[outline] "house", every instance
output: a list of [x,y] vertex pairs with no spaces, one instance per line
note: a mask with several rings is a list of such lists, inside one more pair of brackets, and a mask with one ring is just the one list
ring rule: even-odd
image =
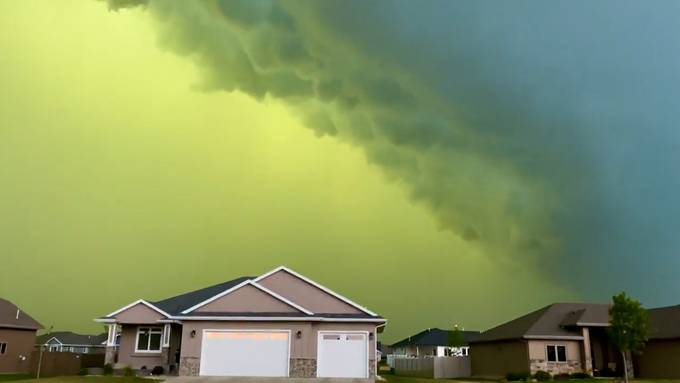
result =
[[0,373],[28,373],[30,366],[29,359],[35,343],[36,335],[37,330],[42,328],[41,324],[8,300],[0,299]]
[[44,351],[53,352],[92,353],[104,353],[108,334],[104,333],[97,335],[89,335],[79,334],[68,331],[58,331],[42,335],[37,337],[36,344],[37,347],[44,347]]
[[[372,311],[288,268],[282,266],[257,277],[241,277],[219,284],[158,301],[140,299],[95,320],[109,325],[106,356],[107,362],[140,370],[161,366],[165,371],[185,376],[253,376],[374,378],[376,369],[376,348],[377,334],[383,330],[386,320]],[[119,349],[114,348],[115,336],[121,334]]]
[[552,374],[582,372],[592,373],[596,375],[619,375],[622,370],[622,359],[618,350],[608,341],[605,329],[609,324],[608,304],[567,303],[554,303],[481,333],[478,338],[470,342],[472,374],[476,376],[502,376],[510,372],[527,372],[546,371]]
[[468,345],[470,341],[475,339],[479,336],[480,332],[476,331],[460,331],[465,345],[458,347],[449,347],[452,331],[435,328],[429,328],[393,344],[391,347],[393,355],[402,355],[415,357],[432,356],[469,356],[469,349]]
[[635,376],[647,379],[654,378],[676,379],[680,378],[680,305],[675,306],[656,308],[648,310],[649,314],[649,337],[645,347],[642,353],[633,357]]

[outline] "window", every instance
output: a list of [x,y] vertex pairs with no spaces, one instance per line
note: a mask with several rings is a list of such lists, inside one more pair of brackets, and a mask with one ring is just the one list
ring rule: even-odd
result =
[[562,345],[547,345],[547,358],[548,362],[567,362],[566,353],[566,347]]
[[2,355],[6,353],[7,349],[7,343],[5,342],[0,342],[0,355]]
[[162,330],[160,327],[139,327],[137,333],[136,352],[160,352],[161,348]]

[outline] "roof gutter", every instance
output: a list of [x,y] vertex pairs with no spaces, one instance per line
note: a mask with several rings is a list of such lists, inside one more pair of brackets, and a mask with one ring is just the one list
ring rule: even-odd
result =
[[387,319],[375,318],[337,318],[315,317],[266,317],[244,316],[171,316],[170,319],[179,320],[222,321],[299,321],[303,322],[307,321],[322,322],[356,322],[379,323],[383,325],[387,323]]

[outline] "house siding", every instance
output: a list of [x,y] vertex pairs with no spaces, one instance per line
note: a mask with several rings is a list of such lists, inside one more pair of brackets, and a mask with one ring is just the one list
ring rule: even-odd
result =
[[121,312],[114,316],[116,321],[121,324],[157,324],[157,320],[164,318],[164,316],[158,312],[141,303],[139,303]]
[[[538,371],[546,371],[554,375],[556,374],[582,372],[582,342],[578,341],[539,340],[530,340],[528,344],[530,368],[530,372],[534,373]],[[565,346],[567,362],[548,362],[547,357],[547,345],[552,345]]]
[[342,301],[320,289],[283,270],[281,270],[260,280],[258,283],[282,296],[311,311],[317,313],[328,313],[359,314],[364,312],[351,305]]
[[471,366],[473,376],[501,377],[510,372],[528,372],[530,368],[529,363],[528,345],[526,341],[518,340],[477,343],[470,344]]
[[127,324],[122,326],[121,333],[120,345],[118,353],[118,366],[126,366],[135,369],[140,369],[145,366],[149,371],[156,366],[164,366],[165,364],[163,358],[162,352],[154,353],[135,353],[135,347],[138,325]]
[[196,313],[203,312],[272,312],[276,313],[295,312],[300,312],[300,311],[263,291],[250,285],[246,285],[195,310]]
[[28,330],[0,328],[0,342],[7,343],[5,354],[0,355],[0,373],[28,373],[30,368],[30,357],[36,341],[36,330]]
[[670,339],[668,340],[650,340],[641,354],[634,356],[635,366],[635,377],[644,379],[655,378],[676,379],[680,378],[680,339]]
[[[246,329],[251,330],[290,330],[291,334],[290,343],[290,362],[291,368],[290,377],[314,377],[316,373],[317,345],[317,336],[319,331],[366,331],[375,335],[377,325],[362,323],[346,323],[282,322],[228,322],[206,321],[185,321],[183,326],[180,368],[180,375],[199,375],[202,335],[204,330]],[[372,378],[375,373],[375,344],[374,340],[369,340],[369,373]],[[301,336],[298,340],[295,334],[301,330]],[[196,332],[195,337],[191,337],[192,330]]]

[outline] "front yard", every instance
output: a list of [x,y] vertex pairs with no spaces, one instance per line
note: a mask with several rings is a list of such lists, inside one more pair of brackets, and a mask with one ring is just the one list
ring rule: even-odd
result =
[[[455,379],[436,379],[400,376],[387,374],[382,376],[382,377],[386,379],[387,383],[435,383],[439,382],[444,383],[481,383],[486,382],[490,383],[493,381],[488,381],[473,379],[466,380],[465,378]],[[615,383],[615,379],[601,378],[595,379],[562,380],[552,380],[544,383]],[[631,379],[630,383],[680,383],[680,379],[663,379],[653,380]]]
[[150,383],[161,382],[161,380],[132,377],[106,376],[66,376],[35,379],[28,375],[0,375],[0,382],[12,381],[18,383],[100,383]]

